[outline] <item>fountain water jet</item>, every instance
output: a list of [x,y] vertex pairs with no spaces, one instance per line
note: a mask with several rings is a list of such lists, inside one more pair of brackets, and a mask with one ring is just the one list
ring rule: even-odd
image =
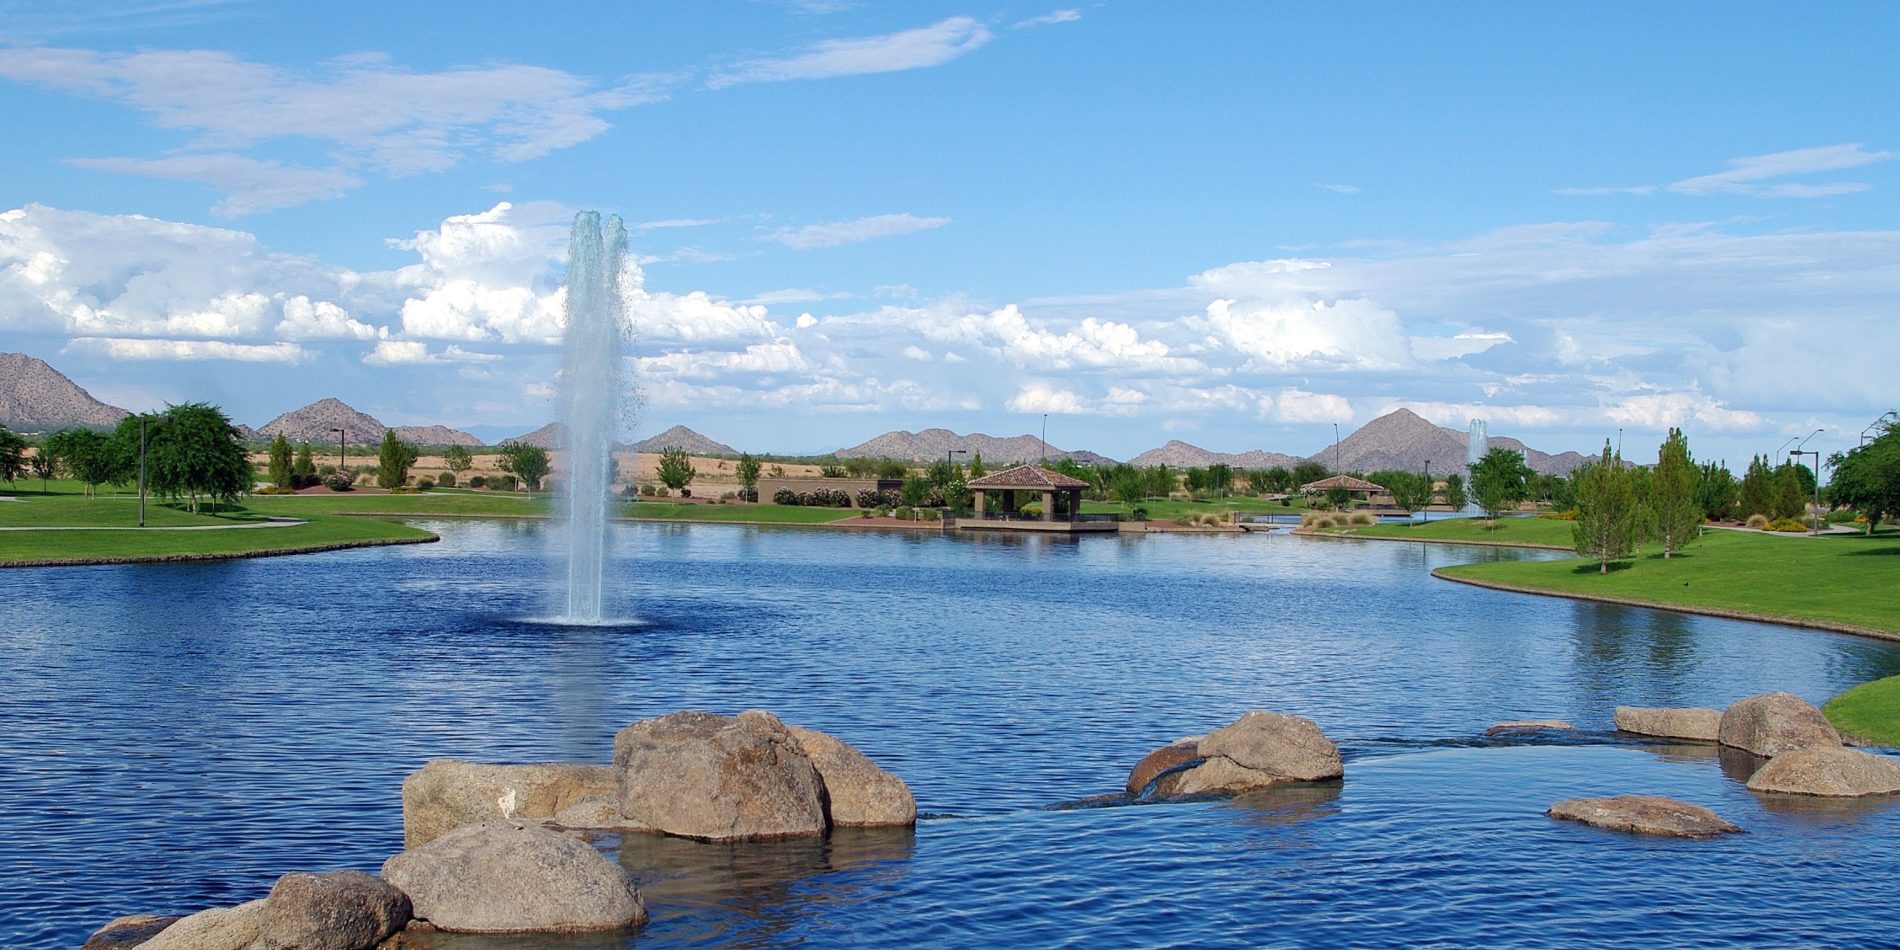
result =
[[570,238],[565,305],[564,367],[561,382],[561,403],[567,454],[563,483],[566,488],[568,563],[567,607],[560,620],[570,623],[598,623],[601,619],[607,524],[614,467],[612,454],[625,392],[620,339],[627,314],[620,281],[627,236],[619,216],[608,216],[604,226],[597,212],[581,212],[576,216]]

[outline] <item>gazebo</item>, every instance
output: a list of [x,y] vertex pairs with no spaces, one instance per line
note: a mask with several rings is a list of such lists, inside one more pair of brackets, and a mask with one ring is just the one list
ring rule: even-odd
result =
[[1300,486],[1300,491],[1308,496],[1322,494],[1334,488],[1344,488],[1357,500],[1370,504],[1374,494],[1383,494],[1388,491],[1385,487],[1348,475],[1337,475]]
[[[1088,482],[1035,465],[1023,464],[971,480],[966,485],[974,494],[975,515],[962,526],[977,527],[1017,528],[1031,530],[1116,530],[1113,518],[1095,521],[1079,514],[1082,492],[1090,487]],[[1032,519],[1021,516],[1022,493],[1028,493],[1040,502],[1040,515]],[[986,495],[989,491],[1002,494],[1001,511],[986,511]],[[1056,500],[1058,494],[1066,497],[1068,514],[1058,517]]]

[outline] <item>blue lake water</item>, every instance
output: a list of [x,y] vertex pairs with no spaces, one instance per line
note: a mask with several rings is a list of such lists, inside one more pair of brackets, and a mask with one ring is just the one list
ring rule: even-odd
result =
[[[260,897],[283,871],[377,867],[401,846],[400,779],[428,759],[606,761],[619,727],[669,710],[762,708],[845,739],[909,782],[926,817],[913,832],[739,846],[631,839],[618,856],[641,879],[654,920],[637,934],[547,940],[548,947],[1016,944],[1694,946],[1758,940],[1785,944],[1888,945],[1900,803],[1819,804],[1752,796],[1709,750],[1626,743],[1608,735],[1614,705],[1719,705],[1779,688],[1816,702],[1863,680],[1900,673],[1900,646],[1833,634],[1493,592],[1430,579],[1430,567],[1521,552],[1255,536],[1026,538],[680,525],[616,525],[610,609],[640,622],[586,629],[540,624],[555,600],[544,525],[461,521],[430,524],[441,544],[223,563],[13,571],[0,574],[0,947],[75,946],[91,929],[124,912],[178,913]],[[1251,707],[1312,717],[1345,751],[1347,780],[1228,802],[1051,810],[1048,806],[1118,790],[1130,766],[1154,746],[1227,723]],[[1708,842],[1650,840],[1550,821],[1541,812],[1561,797],[1639,792],[1671,795],[1712,807],[1750,833]],[[1516,718],[1569,718],[1584,732],[1567,740],[1479,741],[1489,723]]]

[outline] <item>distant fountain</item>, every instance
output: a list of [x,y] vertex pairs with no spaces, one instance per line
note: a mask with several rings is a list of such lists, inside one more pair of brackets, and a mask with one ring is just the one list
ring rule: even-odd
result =
[[1476,465],[1488,451],[1488,444],[1487,423],[1484,419],[1472,418],[1469,425],[1467,452],[1467,468]]
[[570,623],[595,623],[601,621],[607,526],[613,473],[612,446],[618,431],[625,390],[621,353],[621,334],[627,316],[620,281],[627,236],[619,216],[610,216],[603,225],[597,212],[578,213],[571,232],[566,280],[564,366],[560,389],[567,459],[562,481],[566,491],[568,561],[567,609],[560,619]]

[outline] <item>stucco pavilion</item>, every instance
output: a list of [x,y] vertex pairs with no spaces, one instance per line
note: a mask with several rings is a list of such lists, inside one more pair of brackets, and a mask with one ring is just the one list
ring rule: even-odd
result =
[[[1119,528],[1113,515],[1080,515],[1082,492],[1091,486],[1085,481],[1035,465],[1023,464],[969,481],[966,486],[974,493],[975,517],[958,519],[957,528],[1071,532],[1080,531],[1114,531]],[[1001,509],[987,508],[988,493],[1001,494]],[[1025,505],[1039,502],[1040,511],[1033,515],[1026,515],[1021,511]],[[1064,502],[1064,512],[1058,513],[1058,495]]]

